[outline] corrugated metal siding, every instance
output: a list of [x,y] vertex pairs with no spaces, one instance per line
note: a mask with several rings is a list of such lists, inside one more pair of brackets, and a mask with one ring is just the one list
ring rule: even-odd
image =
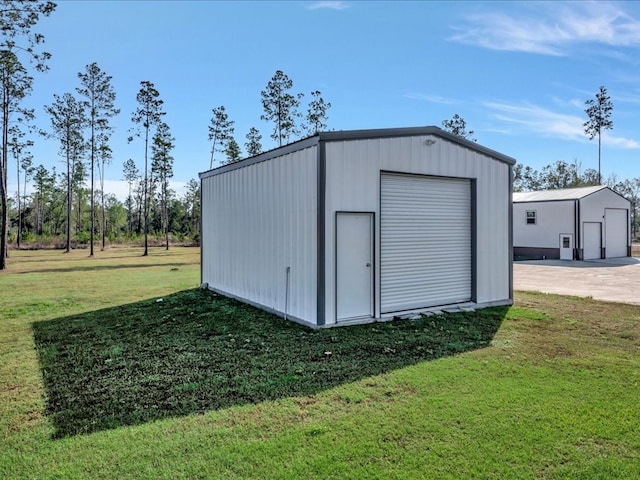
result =
[[605,209],[621,209],[627,211],[627,216],[626,227],[621,235],[626,238],[626,246],[630,245],[629,211],[631,206],[630,201],[610,190],[611,189],[604,189],[584,198],[580,202],[580,217],[582,222],[602,222],[602,245],[605,249],[606,255],[609,256],[607,241],[611,234],[607,235],[606,228],[606,214]]
[[[565,201],[520,203],[513,204],[514,247],[559,248],[559,233],[575,233],[575,200]],[[526,224],[526,212],[530,210],[536,212],[536,224]]]
[[290,266],[288,314],[304,321],[316,323],[317,286],[317,147],[312,147],[263,162],[204,178],[202,184],[203,217],[202,222],[202,280],[216,289],[280,312],[285,312],[286,286],[286,268]]
[[[509,165],[477,152],[432,135],[407,137],[327,142],[326,147],[327,162],[326,237],[327,250],[325,263],[327,284],[326,295],[327,324],[335,322],[330,313],[334,311],[335,272],[333,263],[334,253],[334,220],[336,211],[369,211],[375,213],[378,227],[380,216],[380,171],[407,173],[470,179],[475,179],[477,228],[475,242],[476,256],[476,299],[479,303],[508,300],[510,296],[509,214],[511,207]],[[376,236],[376,316],[380,316],[380,241],[378,232]]]
[[472,284],[471,269],[471,189],[469,180],[409,175],[383,174],[381,180],[381,312],[386,313],[470,301]]
[[484,161],[476,183],[476,220],[477,224],[476,241],[476,294],[478,303],[493,301],[504,298],[508,298],[509,294],[505,297],[505,290],[508,291],[512,268],[511,256],[512,246],[509,241],[511,235],[509,219],[512,206],[509,193],[511,181],[510,172],[506,165],[493,161],[489,162]]
[[580,200],[580,216],[582,221],[602,222],[605,208],[611,208],[630,209],[630,202],[623,197],[606,188]]
[[[533,201],[514,203],[513,207],[514,219],[514,247],[537,247],[558,248],[559,242],[559,233],[575,233],[575,201],[570,199],[565,201]],[[556,197],[567,196],[573,192],[582,192],[579,203],[579,223],[577,237],[575,242],[578,249],[583,249],[583,259],[601,258],[600,247],[606,247],[606,236],[602,230],[606,224],[605,215],[605,208],[630,210],[630,202],[606,187],[602,186],[573,189],[564,189]],[[537,225],[525,225],[525,210],[535,210],[537,214]],[[627,217],[627,226],[621,235],[626,238],[626,245],[630,244],[628,214]],[[616,254],[621,254],[624,247],[620,246],[622,240],[618,239],[617,243]],[[532,194],[547,192],[528,192]]]

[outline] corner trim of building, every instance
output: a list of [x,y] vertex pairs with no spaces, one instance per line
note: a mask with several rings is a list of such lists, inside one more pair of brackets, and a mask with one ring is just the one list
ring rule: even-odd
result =
[[[514,248],[513,231],[514,227],[513,206],[513,183],[511,180],[509,183],[509,192],[508,190],[509,200],[508,225],[508,263],[509,267],[508,279],[509,299],[513,302],[514,296],[513,261],[514,261]],[[513,166],[509,165],[509,179],[513,179]]]
[[318,170],[317,177],[317,279],[317,301],[316,326],[324,326],[326,322],[326,250],[325,246],[326,240],[326,181],[326,146],[324,141],[320,141],[318,146],[317,155],[317,166]]

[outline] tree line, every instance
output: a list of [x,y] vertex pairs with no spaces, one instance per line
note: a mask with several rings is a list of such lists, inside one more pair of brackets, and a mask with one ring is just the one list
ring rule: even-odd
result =
[[[71,187],[73,199],[70,219],[68,223],[68,185],[65,172],[58,172],[55,167],[50,169],[40,165],[32,170],[33,193],[25,197],[18,216],[17,200],[9,198],[8,205],[13,228],[9,230],[9,242],[21,248],[44,247],[66,247],[66,225],[70,225],[73,245],[89,247],[92,219],[89,188],[80,179],[86,175],[86,169],[80,167],[72,179]],[[156,183],[149,189],[147,208],[147,227],[156,245],[165,245],[167,232],[171,243],[197,244],[199,240],[200,184],[193,178],[187,184],[185,193],[179,197],[169,188],[161,195],[162,185]],[[141,244],[145,228],[145,214],[144,181],[139,178],[129,180],[129,194],[123,203],[114,195],[96,188],[95,192],[100,201],[100,207],[95,213],[94,234],[112,244]],[[17,228],[17,222],[21,222],[22,229]]]
[[[0,45],[0,101],[2,134],[0,156],[0,270],[5,268],[9,245],[62,244],[68,253],[74,245],[86,244],[92,257],[97,236],[103,249],[111,242],[144,243],[144,255],[148,254],[149,237],[168,248],[172,241],[199,243],[200,196],[198,180],[189,180],[184,195],[178,196],[169,186],[173,176],[175,139],[165,120],[164,102],[154,84],[147,80],[142,81],[136,97],[137,107],[132,113],[128,141],[140,143],[141,166],[131,158],[123,162],[123,177],[128,185],[128,195],[123,203],[105,190],[105,167],[114,161],[110,143],[113,131],[110,121],[119,114],[111,77],[94,62],[77,74],[78,83],[73,91],[54,94],[53,101],[44,107],[51,126],[45,131],[36,132],[32,124],[36,112],[23,107],[23,101],[32,91],[33,79],[27,68],[46,73],[51,55],[43,49],[44,36],[34,31],[41,17],[47,17],[55,11],[56,3],[39,0],[1,0],[0,19],[2,38]],[[305,114],[301,112],[303,93],[293,91],[293,81],[278,69],[261,92],[263,113],[259,118],[273,125],[270,136],[279,146],[298,138],[313,135],[327,128],[329,104],[318,90],[311,91]],[[580,172],[577,164],[557,162],[538,171],[518,164],[514,170],[514,190],[531,190],[600,184],[601,133],[612,128],[611,115],[613,107],[605,87],[601,87],[595,99],[585,101],[588,120],[583,125],[585,134],[598,140],[598,171],[590,169]],[[210,143],[209,168],[236,162],[243,158],[242,150],[234,135],[235,129],[224,105],[213,108],[208,131]],[[64,163],[63,171],[35,164],[30,149],[35,134],[57,140]],[[607,184],[638,206],[639,179],[625,180],[609,177]],[[457,114],[442,123],[444,129],[467,140],[476,141],[463,118]],[[262,137],[257,127],[251,127],[244,137],[246,157],[263,153]],[[9,160],[14,162],[18,188],[14,199],[7,194]]]
[[[589,168],[582,171],[581,166],[576,159],[572,164],[561,160],[545,166],[540,170],[521,164],[516,164],[513,170],[513,192],[548,190],[601,185],[605,185],[624,197],[631,202],[631,234],[635,237],[640,230],[640,177],[628,179],[621,179],[614,173],[603,181],[601,171],[602,133],[613,128],[612,114],[613,110],[613,104],[605,86],[600,86],[594,98],[585,101],[585,112],[587,119],[582,125],[584,133],[591,140],[598,138],[598,170]],[[473,129],[468,131],[466,121],[458,113],[451,118],[442,122],[442,128],[446,131],[465,139],[475,141]]]
[[[123,177],[128,185],[128,194],[124,203],[105,190],[105,168],[114,161],[110,142],[113,132],[111,120],[119,114],[111,77],[94,62],[77,74],[78,84],[73,91],[54,94],[52,103],[43,107],[51,125],[44,131],[36,131],[32,124],[36,112],[22,106],[23,100],[31,94],[33,82],[27,68],[46,73],[51,54],[42,50],[45,36],[34,31],[40,19],[54,12],[57,4],[49,1],[31,0],[2,0],[0,7],[0,26],[3,35],[0,47],[0,99],[2,111],[2,149],[0,153],[0,270],[5,268],[10,244],[22,249],[26,245],[63,246],[66,253],[74,246],[87,245],[90,257],[94,255],[94,243],[98,237],[102,249],[113,242],[144,243],[144,255],[148,255],[149,237],[168,248],[171,241],[199,243],[200,192],[198,180],[189,180],[184,195],[178,196],[169,186],[173,176],[175,139],[165,119],[164,103],[154,84],[148,80],[142,81],[136,97],[137,107],[131,114],[132,126],[127,141],[140,143],[141,166],[130,158],[123,163]],[[300,112],[302,93],[292,93],[293,81],[279,69],[261,93],[264,114],[259,119],[273,123],[271,137],[280,146],[302,135],[312,135],[326,128],[330,103],[324,100],[320,91],[311,91],[306,114]],[[209,167],[214,168],[217,152],[226,156],[217,163],[225,165],[242,159],[242,149],[234,137],[234,123],[222,105],[214,109],[208,134],[211,147]],[[57,141],[64,166],[62,171],[35,164],[30,148],[35,134]],[[252,126],[246,136],[246,156],[259,155],[263,150],[259,129]],[[14,198],[8,195],[9,160],[15,164],[17,191]]]
[[[61,172],[34,164],[29,149],[33,141],[24,141],[25,134],[17,124],[10,128],[14,136],[8,142],[17,166],[18,191],[15,199],[8,199],[9,234],[6,240],[20,248],[25,244],[58,245],[63,235],[65,252],[69,252],[73,245],[86,244],[90,250],[89,255],[94,256],[94,235],[100,236],[102,250],[109,243],[142,241],[144,246],[144,255],[148,255],[149,235],[158,243],[161,236],[167,250],[172,241],[199,243],[199,183],[194,179],[188,182],[186,194],[179,198],[168,184],[173,172],[174,158],[172,152],[175,140],[164,118],[163,100],[152,82],[143,81],[136,97],[138,106],[131,116],[132,126],[128,141],[140,140],[144,159],[140,169],[131,158],[123,163],[123,177],[128,185],[128,195],[123,203],[104,190],[105,167],[113,161],[109,141],[112,131],[109,120],[121,112],[115,106],[116,95],[111,84],[111,78],[94,62],[77,75],[80,82],[74,93],[55,94],[53,103],[44,107],[51,121],[50,131],[38,133],[59,141],[59,153],[64,159],[65,169]],[[290,95],[293,82],[281,71],[277,71],[262,93],[265,114],[260,118],[273,122],[272,138],[281,145],[295,135],[312,135],[326,128],[327,111],[332,105],[323,99],[319,91],[311,92],[312,100],[304,117],[298,110],[303,94]],[[241,150],[234,137],[234,122],[228,118],[224,105],[213,109],[208,139],[212,142],[210,167],[214,166],[216,152],[225,152],[226,158],[218,163],[224,165],[241,160]],[[257,128],[252,127],[247,135],[246,152],[249,157],[262,152],[261,136]],[[27,196],[28,183],[34,192]]]
[[[305,94],[292,92],[293,82],[283,71],[277,70],[274,75],[269,81],[265,89],[261,91],[261,101],[264,112],[259,119],[273,123],[273,128],[270,136],[280,146],[302,136],[311,136],[327,128],[328,111],[331,107],[331,103],[324,100],[320,91],[316,90],[310,93],[311,99],[308,103],[305,115],[300,111],[301,101]],[[234,121],[229,119],[225,106],[220,106],[212,109],[212,117],[210,122],[208,139],[212,142],[209,169],[214,168],[215,162],[215,155],[218,151],[226,156],[219,162],[223,165],[234,163],[242,159],[242,151],[234,136]],[[245,149],[247,157],[255,156],[263,152],[262,137],[257,127],[251,127],[246,135]]]
[[600,174],[597,170],[588,168],[582,171],[578,162],[575,159],[573,163],[568,163],[564,161],[557,161],[538,170],[518,163],[513,170],[513,188],[514,192],[525,191],[532,191],[584,187],[588,186],[605,185],[624,197],[631,202],[631,233],[635,237],[640,228],[640,177],[625,179],[621,179],[615,174],[609,175],[606,179],[602,179]]

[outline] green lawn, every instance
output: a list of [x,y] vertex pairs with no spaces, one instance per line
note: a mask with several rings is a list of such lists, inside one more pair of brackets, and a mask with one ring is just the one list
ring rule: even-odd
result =
[[112,249],[87,259],[87,252],[11,252],[8,271],[0,273],[0,478],[525,478],[640,479],[640,308],[551,295],[517,293],[515,307],[363,326],[312,331],[199,288],[199,249],[177,247],[169,251],[153,248],[149,257],[141,257],[139,249]]

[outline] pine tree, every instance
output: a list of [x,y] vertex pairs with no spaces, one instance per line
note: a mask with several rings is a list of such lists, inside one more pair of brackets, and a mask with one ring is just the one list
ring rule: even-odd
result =
[[46,204],[52,195],[53,190],[55,183],[55,168],[53,168],[51,173],[42,165],[35,168],[33,177],[34,183],[34,225],[36,234],[41,235],[44,229],[45,211]]
[[232,137],[228,142],[225,152],[227,158],[225,163],[226,165],[230,164],[235,163],[241,160],[241,152],[240,147],[234,138]]
[[54,94],[54,102],[44,108],[50,117],[52,132],[51,136],[57,138],[60,143],[60,153],[65,159],[66,171],[65,184],[67,192],[66,197],[66,242],[65,253],[71,253],[71,236],[73,172],[73,167],[80,158],[84,149],[84,142],[82,131],[85,121],[84,112],[82,103],[78,101],[69,93],[65,93],[62,97]]
[[112,151],[107,142],[108,139],[103,135],[98,135],[98,149],[95,157],[98,169],[100,186],[101,220],[101,242],[102,244],[101,249],[103,252],[106,248],[106,231],[107,227],[106,222],[106,204],[105,206],[106,198],[104,189],[105,171],[105,166],[110,164],[112,160]]
[[[22,219],[22,201],[26,196],[26,187],[31,168],[33,158],[28,149],[33,145],[33,141],[29,140],[24,140],[25,133],[21,129],[19,123],[10,127],[9,134],[9,148],[16,163],[17,179],[17,208],[18,226],[16,238],[16,245],[19,250],[21,244],[22,228],[23,224]],[[20,189],[21,185],[21,170],[24,170],[24,185],[25,195],[21,197]]]
[[246,136],[247,141],[245,144],[246,151],[248,156],[254,156],[262,153],[262,146],[261,142],[262,137],[258,130],[252,126]]
[[40,51],[39,47],[44,41],[44,35],[32,31],[42,16],[49,16],[57,6],[52,2],[47,2],[12,0],[3,0],[0,12],[0,29],[2,36],[0,43],[0,94],[1,126],[2,130],[0,152],[0,270],[6,269],[6,264],[8,233],[8,174],[7,164],[9,145],[9,130],[12,117],[19,109],[20,102],[30,93],[32,80],[18,56],[26,56],[29,62],[35,65],[36,71],[47,71],[46,61],[51,57],[48,52]]
[[[131,118],[133,123],[138,126],[137,136],[141,135],[140,128],[142,128],[144,135],[144,167],[143,190],[143,197],[144,237],[144,250],[143,257],[148,255],[149,208],[149,192],[148,155],[150,132],[158,126],[161,122],[162,117],[165,113],[162,108],[164,102],[159,98],[160,94],[152,82],[142,80],[140,89],[136,97],[139,106],[133,113]],[[129,137],[129,141],[133,141],[133,137]]]
[[446,131],[462,138],[476,142],[475,137],[473,139],[474,131],[472,130],[467,131],[467,126],[466,121],[462,117],[455,113],[451,120],[444,120],[442,123],[443,129]]
[[187,215],[188,222],[186,226],[186,231],[192,234],[195,239],[199,241],[200,213],[200,182],[194,179],[192,179],[187,182],[185,197],[185,208]]
[[171,152],[174,147],[174,138],[171,134],[168,125],[162,121],[158,126],[152,142],[152,171],[154,176],[158,181],[160,185],[160,195],[161,217],[162,230],[165,235],[166,250],[169,250],[169,220],[168,209],[169,187],[169,179],[173,177],[173,165],[174,159]]
[[213,168],[215,152],[220,152],[224,151],[226,145],[234,132],[234,121],[229,120],[224,105],[216,108],[212,109],[213,115],[209,128],[209,133],[208,138],[212,143],[210,163],[210,169]]
[[83,208],[86,204],[85,199],[88,191],[85,187],[85,185],[88,175],[85,165],[81,158],[78,158],[73,167],[73,171],[72,175],[73,179],[73,192],[72,196],[75,197],[76,211],[75,231],[77,236],[84,231],[85,227],[83,223]]
[[293,135],[299,135],[299,130],[295,120],[301,116],[298,110],[303,94],[292,95],[289,92],[293,86],[293,81],[285,74],[281,70],[277,70],[275,74],[268,83],[266,89],[261,92],[263,106],[265,114],[260,116],[262,120],[271,121],[275,124],[271,136],[280,146]]
[[601,86],[594,99],[588,99],[585,103],[588,107],[584,110],[589,118],[583,125],[585,133],[591,141],[596,135],[598,139],[598,184],[601,184],[601,135],[603,130],[608,130],[613,128],[613,123],[611,120],[611,114],[613,109],[613,105],[605,87]]
[[90,132],[88,140],[89,144],[90,186],[91,219],[90,236],[90,256],[94,255],[95,204],[94,179],[94,172],[98,156],[107,148],[112,129],[109,123],[110,118],[118,115],[120,111],[115,106],[115,92],[111,84],[112,77],[105,74],[95,62],[86,66],[84,73],[77,73],[82,86],[75,90],[86,99],[83,103],[87,111],[87,125]]
[[127,216],[128,222],[127,222],[129,234],[133,232],[133,203],[132,188],[133,184],[139,180],[139,172],[136,166],[134,161],[131,159],[129,159],[123,163],[124,179],[128,184],[128,195],[126,200]]
[[331,107],[331,103],[325,102],[321,95],[321,92],[316,90],[311,93],[313,100],[309,103],[306,117],[307,125],[307,131],[310,135],[314,135],[321,131],[326,130],[328,117],[327,110]]

